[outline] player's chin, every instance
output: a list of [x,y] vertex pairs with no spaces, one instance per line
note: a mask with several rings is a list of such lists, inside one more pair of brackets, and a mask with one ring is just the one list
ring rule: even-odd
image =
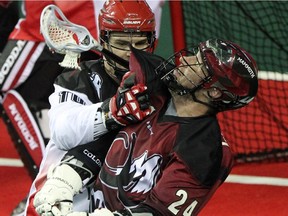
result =
[[126,70],[128,69],[122,66],[123,65],[116,64],[116,67],[120,69]]

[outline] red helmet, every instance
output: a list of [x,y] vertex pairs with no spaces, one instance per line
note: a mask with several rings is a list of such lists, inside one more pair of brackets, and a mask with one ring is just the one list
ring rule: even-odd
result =
[[154,14],[149,6],[146,1],[140,0],[136,1],[128,0],[109,0],[104,3],[103,7],[100,12],[99,17],[99,23],[100,35],[101,39],[107,42],[107,37],[111,31],[116,32],[147,32],[149,37],[148,39],[151,45],[155,40],[155,18]]
[[203,84],[203,88],[208,88],[215,87],[222,91],[222,96],[220,99],[213,101],[213,104],[220,110],[234,109],[242,107],[246,105],[253,100],[257,93],[258,87],[258,79],[257,77],[258,69],[255,61],[249,53],[234,43],[218,39],[213,39],[199,44],[199,48],[205,66],[211,76],[210,80]]
[[[156,69],[157,73],[161,76],[163,81],[167,84],[169,88],[181,95],[189,93],[193,96],[194,100],[203,103],[196,98],[194,92],[201,87],[205,89],[214,87],[222,92],[222,97],[213,100],[212,103],[207,105],[211,106],[220,111],[239,108],[244,106],[253,100],[257,93],[258,87],[258,80],[257,76],[258,70],[256,63],[252,56],[239,46],[231,42],[218,39],[211,39],[199,44],[198,48],[194,48],[193,50],[182,50],[174,55],[164,62]],[[173,75],[173,71],[178,68],[177,59],[182,56],[189,55],[195,55],[199,50],[204,64],[204,65],[208,72],[208,75],[203,76],[202,81],[196,84],[195,83],[193,88],[188,89],[179,84]]]

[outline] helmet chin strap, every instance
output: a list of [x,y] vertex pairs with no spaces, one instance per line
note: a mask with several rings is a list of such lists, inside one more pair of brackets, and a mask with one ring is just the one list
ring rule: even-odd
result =
[[117,78],[118,79],[121,81],[123,76],[124,76],[127,71],[128,73],[128,70],[126,69],[121,69],[117,67],[115,69],[115,75]]
[[[130,70],[126,69],[123,69],[116,66],[116,63],[109,58],[106,57],[105,59],[108,64],[112,69],[113,67],[114,73],[114,74],[119,81],[121,81],[123,76],[126,75],[124,74]],[[102,45],[104,44],[104,43],[108,45],[108,50],[112,52],[111,45],[104,39],[100,38]],[[106,35],[108,41],[108,39],[109,35]]]
[[114,71],[114,75],[116,76],[119,81],[121,81],[123,76],[125,75],[125,73],[129,71],[128,69],[124,69],[117,67],[115,62],[111,61],[111,59],[106,59],[106,60],[110,67],[112,67]]
[[[211,108],[210,110],[213,110],[207,113],[211,114],[216,112],[217,114],[218,110],[217,107],[212,104],[208,102],[204,102],[198,99],[195,94],[196,91],[192,91],[194,92],[190,92],[190,94],[192,97],[193,101],[197,102],[198,103],[202,104]],[[211,96],[208,97],[212,98]]]

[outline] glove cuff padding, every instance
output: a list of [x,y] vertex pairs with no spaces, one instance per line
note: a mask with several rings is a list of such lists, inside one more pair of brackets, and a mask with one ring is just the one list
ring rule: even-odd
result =
[[[100,209],[96,209],[93,213],[89,213],[89,214],[85,212],[73,212],[69,214],[65,215],[68,216],[114,216],[115,214],[111,212],[111,211],[106,208],[102,208]],[[120,216],[122,216],[121,214]]]
[[77,172],[73,168],[66,164],[62,164],[54,168],[54,165],[50,166],[48,172],[47,176],[47,180],[41,189],[35,195],[33,202],[36,212],[40,215],[52,215],[51,212],[55,215],[66,215],[72,211],[73,205],[73,199],[74,195],[78,193],[82,187],[82,182],[81,178]]
[[125,126],[125,125],[118,122],[115,118],[114,119],[110,110],[110,105],[112,98],[108,98],[103,102],[101,106],[102,112],[102,118],[104,126],[107,130],[118,130]]
[[[109,209],[105,208],[98,208],[100,209],[95,209],[93,213],[79,212],[73,212],[69,214],[65,215],[68,216],[132,216],[132,213],[130,209],[128,208],[123,209],[121,212],[116,211],[112,212]],[[136,215],[143,215],[152,216],[152,212],[151,214],[146,212],[147,213],[140,213]]]
[[82,187],[82,181],[80,176],[79,175],[73,168],[66,164],[60,164],[62,165],[55,167],[57,168],[50,167],[48,172],[46,185],[58,185],[56,186],[60,188],[62,187],[67,189],[70,193],[74,195],[78,193]]
[[102,209],[97,209],[90,215],[88,216],[114,216],[114,215],[111,211],[106,208],[100,208]]

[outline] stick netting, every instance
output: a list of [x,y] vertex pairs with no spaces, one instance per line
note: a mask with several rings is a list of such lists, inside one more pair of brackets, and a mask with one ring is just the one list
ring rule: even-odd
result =
[[47,41],[46,41],[49,47],[53,50],[57,51],[58,53],[65,54],[63,61],[59,63],[62,67],[72,68],[79,69],[78,59],[80,58],[80,53],[78,53],[71,51],[65,49],[65,47],[78,44],[78,38],[76,34],[72,31],[70,30],[71,26],[72,25],[66,24],[65,26],[65,21],[58,20],[56,16],[51,10],[47,10],[43,17],[42,18],[42,23],[41,30],[44,37]]
[[55,45],[56,46],[62,47],[68,43],[77,45],[77,43],[74,37],[73,38],[74,33],[67,29],[59,28],[60,27],[56,25],[57,23],[57,22],[55,23],[51,22],[48,28],[48,33],[50,37]]

